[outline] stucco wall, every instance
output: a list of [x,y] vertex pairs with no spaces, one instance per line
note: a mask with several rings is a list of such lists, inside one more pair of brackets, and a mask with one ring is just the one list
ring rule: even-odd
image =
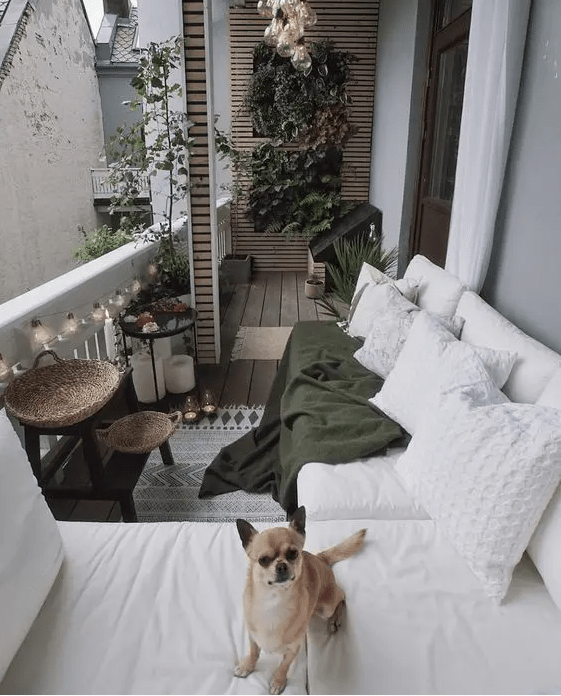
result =
[[76,263],[71,254],[81,241],[77,229],[79,224],[90,230],[98,225],[93,203],[90,169],[97,166],[103,143],[100,97],[94,66],[94,45],[80,0],[37,0],[13,61],[13,65],[0,90],[0,211],[0,256],[3,262],[0,277],[0,303],[70,270]]
[[561,243],[561,133],[559,115],[561,111],[561,3],[557,0],[535,0],[532,4],[521,85],[503,194],[498,214],[494,248],[490,267],[482,295],[496,308],[521,328],[556,351],[561,352],[561,322],[559,314]]

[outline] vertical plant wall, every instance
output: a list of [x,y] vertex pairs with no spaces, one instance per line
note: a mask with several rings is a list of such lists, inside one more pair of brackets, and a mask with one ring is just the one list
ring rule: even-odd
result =
[[289,60],[281,58],[261,41],[267,21],[256,12],[256,1],[248,0],[245,7],[230,9],[231,92],[232,102],[232,146],[239,156],[235,185],[242,194],[234,206],[232,224],[236,254],[250,253],[254,257],[256,268],[263,270],[306,270],[308,265],[307,245],[309,238],[330,228],[334,218],[348,208],[348,202],[369,200],[370,159],[377,23],[377,1],[353,0],[344,4],[330,0],[314,5],[319,23],[305,33],[313,59],[312,68],[305,74],[294,71]]

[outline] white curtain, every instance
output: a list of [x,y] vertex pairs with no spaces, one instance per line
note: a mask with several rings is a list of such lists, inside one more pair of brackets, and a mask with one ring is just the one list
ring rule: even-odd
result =
[[479,292],[483,284],[489,263],[492,248],[496,216],[500,198],[517,100],[531,0],[473,0],[455,187],[445,268],[456,275],[472,290]]

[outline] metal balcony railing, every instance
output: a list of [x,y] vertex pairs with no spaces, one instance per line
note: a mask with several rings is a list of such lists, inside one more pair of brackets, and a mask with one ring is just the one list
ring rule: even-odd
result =
[[[96,168],[91,170],[92,183],[94,202],[101,201],[107,202],[113,196],[118,194],[119,190],[109,182],[109,177],[112,171],[108,168]],[[140,191],[137,197],[137,201],[146,201],[150,199],[150,191],[149,178],[146,174],[139,177]],[[139,169],[130,169],[131,173],[138,174]]]

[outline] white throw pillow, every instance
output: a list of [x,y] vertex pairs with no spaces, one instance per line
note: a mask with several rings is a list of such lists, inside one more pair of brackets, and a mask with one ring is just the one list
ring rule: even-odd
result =
[[442,394],[437,407],[423,418],[405,453],[396,464],[396,471],[414,496],[446,535],[483,585],[488,596],[498,600],[503,598],[510,584],[513,570],[520,559],[561,477],[561,431],[558,414],[552,409],[527,404],[505,403],[506,397],[492,384],[481,390],[485,371],[481,364],[481,380],[475,394],[473,387],[462,386]]
[[[411,279],[406,279],[394,280],[366,262],[362,266],[355,288],[349,311],[347,320],[349,323],[349,334],[358,336],[365,337],[367,333],[361,334],[355,334],[351,333],[350,326],[358,305],[367,286],[388,284],[396,288],[405,298],[411,302],[415,302],[417,293],[418,281]],[[362,312],[367,311],[367,305],[363,302]]]
[[[556,604],[561,611],[561,486],[558,486],[540,521],[528,547],[528,553],[541,575],[548,590]],[[538,405],[558,409],[561,419],[561,369],[556,371],[536,403]]]
[[0,632],[0,681],[11,661],[27,634],[53,584],[62,562],[63,554],[62,540],[56,523],[45,501],[34,477],[26,454],[3,408],[0,413],[0,610],[2,626]]
[[396,288],[390,285],[372,286],[371,294],[381,295],[384,301],[372,303],[370,317],[370,329],[363,346],[354,353],[355,359],[365,367],[385,379],[393,367],[408,335],[416,314],[419,310],[417,306],[410,302],[401,295]]
[[461,383],[464,371],[477,355],[482,360],[499,388],[504,384],[516,359],[516,353],[470,346],[456,339],[442,324],[439,320],[426,312],[420,311],[415,318],[407,338],[393,368],[381,389],[370,401],[375,406],[383,411],[411,434],[415,433],[417,422],[434,398],[433,394],[439,387],[442,360],[446,353],[452,354],[456,362],[455,383]]

